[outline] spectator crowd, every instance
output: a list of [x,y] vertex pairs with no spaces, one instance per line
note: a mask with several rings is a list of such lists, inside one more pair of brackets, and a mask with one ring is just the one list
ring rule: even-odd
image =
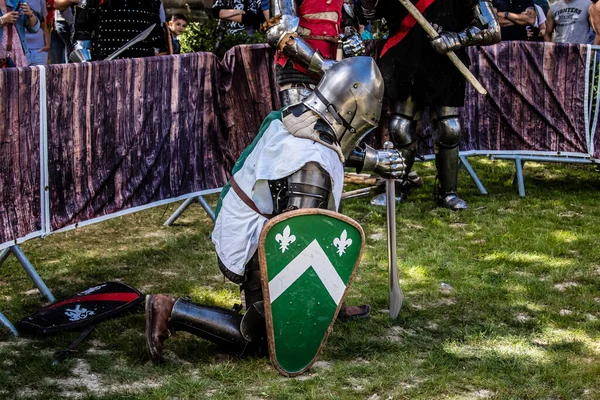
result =
[[[190,22],[188,17],[182,14],[171,15],[168,21],[161,0],[137,0],[138,6],[127,7],[127,0],[112,0],[108,6],[101,0],[63,0],[0,0],[0,68],[19,66],[67,63],[72,51],[79,49],[84,58],[89,54],[89,60],[103,59],[132,39],[153,23],[156,27],[143,42],[146,46],[136,45],[119,57],[133,57],[181,53],[180,40]],[[600,44],[600,4],[588,0],[492,0],[501,28],[502,40],[541,41],[561,43]],[[208,16],[219,21],[219,29],[229,34],[240,34],[253,35],[269,18],[269,0],[216,0],[212,7],[206,10]],[[362,16],[360,0],[344,0],[340,15],[340,35],[349,26],[365,40],[385,36],[385,20],[375,28]],[[119,25],[103,33],[101,26],[117,20]]]

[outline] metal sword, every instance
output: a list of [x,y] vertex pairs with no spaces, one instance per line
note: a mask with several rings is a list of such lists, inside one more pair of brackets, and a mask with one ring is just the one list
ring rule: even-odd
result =
[[[387,223],[387,239],[388,261],[389,298],[389,305],[390,317],[395,320],[398,316],[403,302],[403,294],[399,284],[396,247],[396,218],[395,179],[386,179],[386,201]],[[384,143],[384,149],[393,149],[393,143],[389,141]]]
[[[483,87],[477,79],[456,55],[452,50],[445,54],[450,60],[473,87],[482,95],[486,95],[487,91]],[[414,5],[408,0],[398,0],[416,20],[425,31],[431,39],[435,39],[439,34]]]
[[145,30],[126,43],[121,47],[104,59],[107,60],[112,60],[129,48],[135,44],[142,41],[146,39],[155,27],[157,23],[154,23]]

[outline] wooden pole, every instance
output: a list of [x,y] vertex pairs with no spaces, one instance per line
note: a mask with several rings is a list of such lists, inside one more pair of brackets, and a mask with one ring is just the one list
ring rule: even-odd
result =
[[[487,92],[476,78],[457,56],[453,51],[449,51],[446,55],[468,81],[480,94],[485,95],[487,94]],[[425,31],[431,39],[435,39],[439,34],[424,17],[414,5],[408,0],[398,0],[416,20]]]

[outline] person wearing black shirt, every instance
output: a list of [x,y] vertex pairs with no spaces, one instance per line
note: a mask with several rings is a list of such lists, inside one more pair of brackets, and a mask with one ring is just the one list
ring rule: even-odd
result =
[[74,50],[71,54],[70,59],[78,62],[104,59],[130,41],[153,24],[156,26],[147,38],[124,51],[117,58],[132,58],[153,56],[159,54],[166,54],[166,43],[160,16],[161,0],[87,0],[79,3],[75,10],[74,37]]
[[533,0],[493,0],[494,6],[497,12],[498,18],[501,28],[501,33],[502,41],[517,40],[527,40],[527,32],[526,27],[535,24],[536,18],[536,13]]

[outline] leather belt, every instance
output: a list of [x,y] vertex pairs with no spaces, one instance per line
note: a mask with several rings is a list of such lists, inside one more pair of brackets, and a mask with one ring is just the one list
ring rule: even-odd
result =
[[272,218],[274,214],[265,214],[259,211],[255,204],[238,185],[233,176],[232,176],[229,182],[232,188],[238,196],[246,205],[258,214],[268,219]]

